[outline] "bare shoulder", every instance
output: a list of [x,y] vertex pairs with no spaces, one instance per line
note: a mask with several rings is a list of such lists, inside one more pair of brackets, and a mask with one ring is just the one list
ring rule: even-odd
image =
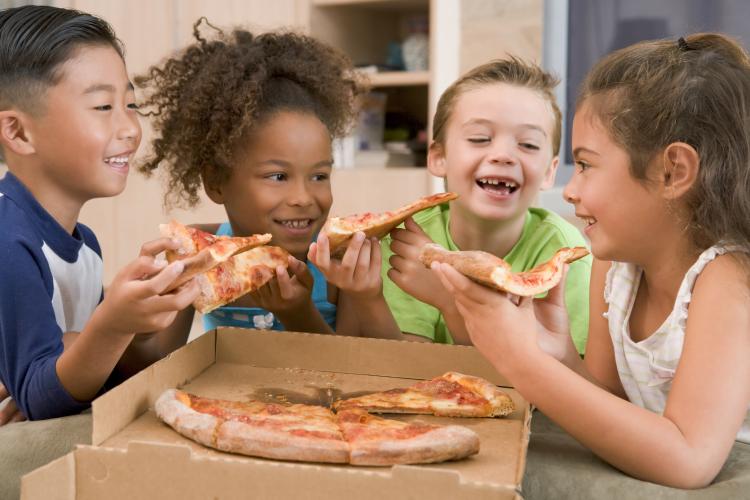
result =
[[728,253],[718,256],[707,264],[696,280],[693,290],[693,300],[698,301],[704,299],[720,307],[720,303],[741,303],[746,304],[750,303],[750,273],[746,265],[737,254]]

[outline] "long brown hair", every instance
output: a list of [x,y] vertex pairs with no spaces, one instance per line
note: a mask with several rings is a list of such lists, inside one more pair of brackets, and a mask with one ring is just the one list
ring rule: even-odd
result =
[[511,56],[507,59],[494,60],[473,69],[463,75],[445,90],[439,99],[433,121],[433,141],[440,144],[444,144],[446,126],[452,114],[457,100],[464,92],[489,84],[504,83],[530,89],[536,91],[551,104],[554,117],[554,127],[552,137],[553,156],[557,156],[559,152],[561,136],[561,113],[556,101],[553,91],[555,86],[559,83],[559,79],[543,70],[537,65],[525,62],[519,58]]
[[738,245],[750,252],[750,60],[746,51],[734,40],[722,34],[702,33],[679,38],[642,42],[612,53],[596,64],[584,81],[577,106],[587,101],[615,141],[629,153],[631,176],[646,183],[648,178],[648,167],[653,158],[671,143],[684,142],[696,149],[700,158],[700,168],[697,180],[685,199],[687,215],[687,229],[695,245],[701,250],[719,242]]

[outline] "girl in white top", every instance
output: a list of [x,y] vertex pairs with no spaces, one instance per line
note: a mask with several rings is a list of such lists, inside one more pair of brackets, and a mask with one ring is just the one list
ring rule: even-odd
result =
[[595,259],[591,279],[589,334],[585,361],[579,358],[570,339],[561,290],[553,289],[545,299],[520,299],[499,294],[475,284],[444,264],[432,265],[456,301],[474,344],[523,396],[600,457],[634,477],[676,487],[699,488],[711,482],[723,465],[736,438],[750,443],[750,262],[750,58],[736,42],[720,34],[696,34],[683,39],[643,42],[610,54],[593,68],[584,83],[574,119],[572,143],[577,169],[564,194],[584,222]]

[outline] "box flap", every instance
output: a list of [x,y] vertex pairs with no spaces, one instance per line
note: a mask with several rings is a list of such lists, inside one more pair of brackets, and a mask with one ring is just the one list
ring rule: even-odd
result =
[[356,374],[388,376],[402,378],[429,379],[442,374],[449,365],[451,370],[482,377],[500,386],[507,387],[511,386],[474,347],[402,341],[287,332],[283,333],[233,328],[222,328],[217,338],[217,361],[247,364],[263,367],[285,367]]
[[[360,500],[380,500],[384,498],[443,498],[481,500],[486,499],[517,499],[517,492],[512,488],[488,484],[462,484],[457,473],[447,470],[427,470],[421,467],[399,466],[363,474],[351,468],[257,460],[248,463],[203,456],[193,453],[185,446],[139,442],[131,442],[126,451],[93,447],[80,447],[75,453],[77,465],[77,496],[63,498],[128,500],[135,498],[183,499],[188,498],[252,498],[296,499],[302,496],[307,499],[352,498]],[[56,483],[48,483],[52,490]],[[26,497],[30,499],[52,497]]]
[[75,451],[51,462],[21,477],[21,500],[76,500],[75,469]]
[[168,388],[181,386],[214,363],[215,353],[216,331],[211,331],[152,365],[107,393],[92,402],[93,419],[92,444],[98,445],[145,412],[160,394]]

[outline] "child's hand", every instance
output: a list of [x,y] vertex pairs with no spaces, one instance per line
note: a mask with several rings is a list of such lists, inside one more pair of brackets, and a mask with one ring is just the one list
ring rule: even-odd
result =
[[14,400],[10,398],[10,394],[2,383],[0,383],[0,426],[4,425],[8,423],[17,422],[26,420],[26,418],[22,412],[18,408]]
[[570,332],[569,318],[564,299],[565,285],[570,264],[566,264],[560,281],[557,286],[550,290],[545,298],[533,300],[534,310],[538,323],[538,341],[541,349],[556,359],[566,364],[571,357],[578,361],[580,360],[578,352],[575,347]]
[[519,298],[494,291],[473,282],[449,265],[435,262],[431,266],[445,288],[454,298],[457,309],[464,319],[465,326],[473,343],[501,373],[512,367],[514,363],[521,363],[530,355],[540,350],[537,341],[538,325],[531,298],[521,298],[519,304],[514,303]]
[[276,277],[255,291],[249,294],[257,305],[259,307],[276,314],[304,310],[311,304],[311,298],[314,280],[306,264],[289,255],[288,264],[288,270],[282,266],[278,266],[276,270]]
[[164,250],[177,248],[178,244],[169,238],[162,238],[143,244],[139,257],[120,271],[109,287],[103,301],[94,313],[102,324],[102,328],[119,334],[130,334],[163,330],[172,323],[177,313],[192,303],[199,293],[198,287],[192,279],[171,293],[161,295],[183,270],[183,262],[177,261],[167,265],[165,261],[156,261],[155,257]]
[[381,259],[380,245],[377,239],[366,239],[365,233],[357,232],[350,241],[346,251],[341,260],[331,259],[328,239],[325,234],[320,233],[316,242],[312,243],[308,252],[308,259],[316,265],[328,282],[334,285],[356,299],[368,299],[377,297],[382,292]]
[[412,218],[408,218],[405,222],[405,229],[395,228],[391,233],[392,240],[391,249],[394,253],[389,260],[391,268],[388,272],[388,276],[398,287],[419,300],[442,310],[451,306],[452,300],[435,274],[425,267],[419,259],[420,252],[424,245],[433,242]]

